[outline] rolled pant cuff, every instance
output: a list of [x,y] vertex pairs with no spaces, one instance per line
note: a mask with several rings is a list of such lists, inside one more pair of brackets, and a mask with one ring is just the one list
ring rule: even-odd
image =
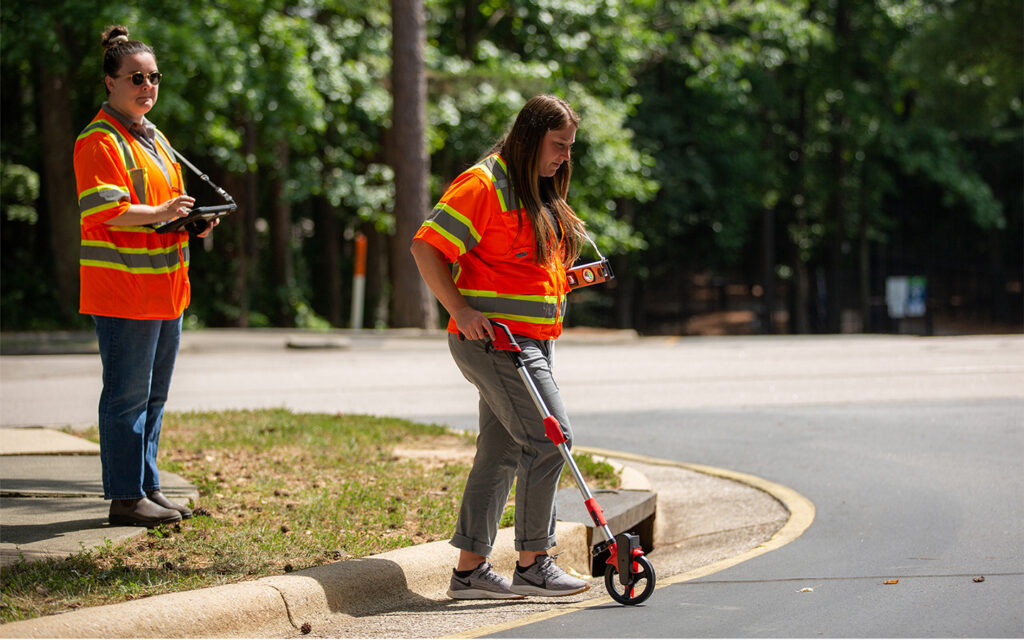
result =
[[137,494],[133,495],[125,494],[111,494],[106,496],[105,494],[104,499],[109,501],[116,500],[136,500],[147,496],[144,494]]
[[537,552],[546,551],[556,546],[557,542],[555,536],[549,536],[549,537],[541,539],[521,541],[517,540],[515,542],[515,550],[520,551]]
[[462,536],[456,533],[450,541],[450,544],[460,550],[478,554],[485,557],[489,557],[493,551],[493,545],[491,545]]

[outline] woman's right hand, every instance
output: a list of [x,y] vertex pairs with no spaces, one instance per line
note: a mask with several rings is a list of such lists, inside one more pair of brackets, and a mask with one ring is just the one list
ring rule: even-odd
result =
[[467,306],[454,313],[453,318],[459,331],[469,340],[482,340],[486,338],[494,341],[495,335],[489,319],[481,312],[471,307]]
[[425,241],[416,239],[412,243],[411,251],[421,275],[428,287],[450,314],[461,334],[471,340],[480,340],[488,337],[493,340],[495,336],[489,320],[479,311],[469,306],[453,281],[452,274],[444,255],[437,249]]
[[189,210],[195,205],[195,199],[188,195],[182,195],[170,199],[155,207],[155,212],[160,221],[169,221],[188,214]]

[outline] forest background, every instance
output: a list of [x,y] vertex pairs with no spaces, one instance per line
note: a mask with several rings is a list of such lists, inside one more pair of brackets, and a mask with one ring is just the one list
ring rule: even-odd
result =
[[[88,329],[92,322],[78,314],[78,215],[72,161],[73,142],[104,101],[99,38],[104,25],[120,23],[155,49],[164,80],[151,118],[183,154],[235,197],[240,207],[207,240],[191,240],[192,301],[185,327],[348,327],[351,319],[354,238],[365,236],[369,247],[363,327],[439,327],[444,318],[408,259],[410,236],[450,181],[491,147],[529,96],[550,92],[567,98],[580,114],[570,199],[617,275],[610,284],[573,292],[567,325],[633,328],[645,333],[900,331],[886,301],[891,276],[927,277],[925,331],[1022,330],[1024,6],[1019,0],[290,0],[142,0],[125,4],[79,0],[5,0],[0,6],[0,233],[2,266],[0,324],[4,330]],[[186,169],[187,186],[202,204],[219,204],[219,198]]]

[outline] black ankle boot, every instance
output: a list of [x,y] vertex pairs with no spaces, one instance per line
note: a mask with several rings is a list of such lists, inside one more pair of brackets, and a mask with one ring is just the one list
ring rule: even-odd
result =
[[114,526],[141,526],[149,528],[155,527],[161,524],[167,524],[181,521],[181,515],[177,510],[165,508],[145,498],[111,501],[109,516],[109,523]]
[[152,502],[167,509],[171,509],[180,513],[182,519],[190,519],[193,515],[192,511],[186,507],[170,501],[159,489],[148,493],[147,496]]

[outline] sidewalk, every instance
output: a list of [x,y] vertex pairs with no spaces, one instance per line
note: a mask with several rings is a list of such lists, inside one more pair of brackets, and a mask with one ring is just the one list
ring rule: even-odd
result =
[[[44,428],[4,429],[0,432],[0,567],[12,566],[22,558],[29,561],[47,558],[62,558],[82,550],[104,545],[108,539],[115,544],[146,532],[142,527],[113,527],[107,524],[109,505],[103,498],[98,444],[61,432]],[[196,488],[174,473],[161,472],[162,489],[171,499],[186,502],[200,498]]]

